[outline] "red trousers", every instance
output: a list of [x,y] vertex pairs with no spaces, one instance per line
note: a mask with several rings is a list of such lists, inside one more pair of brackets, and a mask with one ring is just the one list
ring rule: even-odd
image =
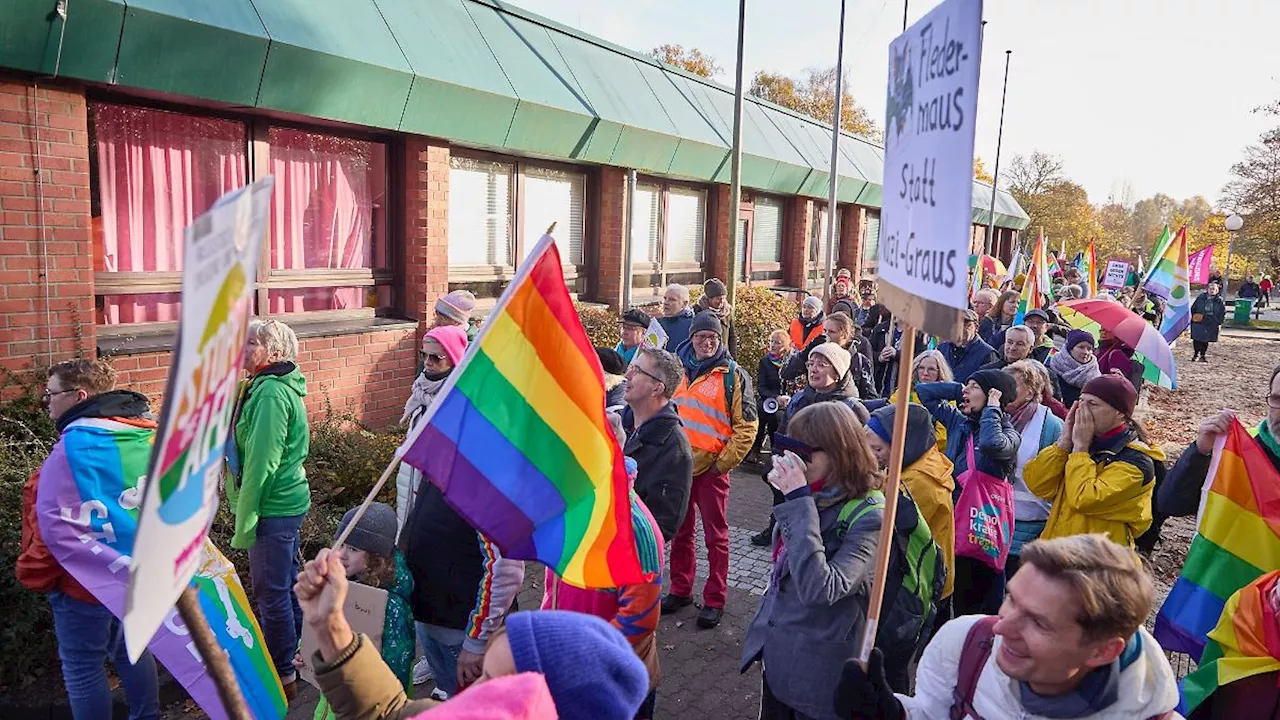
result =
[[672,542],[670,562],[671,574],[670,594],[682,597],[691,597],[696,568],[695,545],[695,508],[701,516],[709,570],[703,593],[704,606],[723,609],[726,601],[729,553],[728,523],[726,514],[730,483],[729,474],[719,472],[713,468],[693,478],[689,506],[685,519]]

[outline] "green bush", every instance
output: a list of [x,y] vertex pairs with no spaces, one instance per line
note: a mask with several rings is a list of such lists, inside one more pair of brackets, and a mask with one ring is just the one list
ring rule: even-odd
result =
[[737,359],[740,365],[754,377],[761,359],[766,354],[769,335],[776,330],[787,330],[798,312],[798,304],[788,300],[764,286],[738,287],[736,294],[734,316]]
[[612,348],[616,346],[620,341],[619,315],[606,308],[580,304],[576,308],[581,322],[588,337],[593,346]]
[[46,457],[56,438],[53,426],[41,404],[43,372],[35,370],[22,375],[0,370],[0,397],[6,398],[0,405],[0,607],[4,608],[5,622],[0,629],[0,688],[22,686],[58,668],[51,613],[44,595],[30,591],[16,581],[15,572],[21,537],[22,488]]

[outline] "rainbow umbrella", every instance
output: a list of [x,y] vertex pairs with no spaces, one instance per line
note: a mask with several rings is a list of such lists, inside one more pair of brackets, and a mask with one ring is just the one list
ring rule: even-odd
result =
[[984,276],[998,278],[1003,278],[1008,275],[1008,271],[1005,265],[993,256],[984,254],[980,256],[976,255],[969,256],[969,266],[971,269],[976,267],[980,257],[981,259]]
[[1176,366],[1170,346],[1159,331],[1134,312],[1114,301],[1098,299],[1079,299],[1060,303],[1055,306],[1065,322],[1075,328],[1085,330],[1098,337],[1100,329],[1105,329],[1135,351],[1135,360],[1141,361],[1144,367],[1144,379],[1167,389],[1176,388]]

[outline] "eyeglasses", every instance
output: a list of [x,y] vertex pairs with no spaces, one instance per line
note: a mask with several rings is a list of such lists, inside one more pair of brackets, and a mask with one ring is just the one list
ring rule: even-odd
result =
[[648,377],[656,382],[657,382],[665,387],[665,382],[653,374],[643,369],[637,364],[631,364],[626,371],[626,376],[630,376],[633,370]]
[[720,338],[716,333],[699,333],[693,336],[693,342],[704,343],[718,342]]
[[1272,409],[1280,409],[1280,395],[1275,394],[1271,394],[1267,396],[1267,400],[1268,406]]
[[421,352],[420,354],[422,358],[438,364],[443,362],[447,359],[446,355],[433,353]]
[[59,391],[51,391],[47,389],[41,395],[43,401],[48,402],[52,397],[68,393],[77,392],[77,389],[71,389]]

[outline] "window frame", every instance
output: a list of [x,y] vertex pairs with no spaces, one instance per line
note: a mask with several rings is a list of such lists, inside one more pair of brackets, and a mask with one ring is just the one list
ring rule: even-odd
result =
[[526,169],[530,167],[582,175],[583,181],[583,205],[582,218],[583,256],[580,263],[562,262],[562,269],[566,282],[571,284],[585,275],[589,262],[590,232],[594,198],[591,188],[595,177],[588,166],[547,160],[538,160],[455,146],[450,150],[450,159],[456,157],[484,162],[496,162],[512,166],[511,208],[509,221],[512,235],[511,258],[513,262],[507,265],[448,265],[448,281],[450,285],[510,281],[515,275],[519,260],[526,255],[526,221],[525,212]]
[[[768,283],[781,280],[783,276],[783,264],[787,251],[787,231],[793,210],[790,196],[757,192],[748,193],[744,191],[740,204],[740,219],[749,214],[749,222],[743,257],[743,267],[739,269],[738,275],[740,280],[747,283],[758,282]],[[755,212],[758,199],[763,199],[780,204],[779,229],[781,234],[779,242],[779,259],[775,261],[758,261],[753,259],[756,225]],[[731,230],[731,252],[736,252],[736,237],[737,227],[736,222]]]
[[[705,278],[709,242],[712,231],[710,225],[712,218],[712,194],[710,186],[694,183],[678,181],[651,175],[637,174],[637,186],[656,186],[658,190],[658,260],[654,262],[631,260],[632,283],[635,288],[635,278],[659,277],[660,281],[657,286],[645,285],[651,289],[660,290],[668,285],[670,275],[702,274]],[[702,259],[694,262],[668,260],[670,232],[670,195],[673,188],[688,192],[701,194],[703,216]],[[631,238],[629,232],[625,234],[629,252],[635,251],[630,246]],[[628,187],[628,202],[631,195]]]
[[[271,270],[270,265],[270,229],[262,242],[255,281],[254,317],[264,317],[270,290],[324,287],[390,287],[391,300],[390,306],[339,310],[319,310],[283,314],[291,324],[328,323],[343,321],[366,321],[378,317],[399,317],[403,315],[403,293],[396,284],[403,275],[403,223],[397,221],[403,214],[403,178],[394,169],[403,165],[403,140],[395,135],[329,126],[319,123],[304,123],[194,106],[91,90],[85,94],[90,115],[94,104],[105,104],[241,123],[245,131],[246,182],[251,183],[270,173],[269,130],[274,127],[328,135],[382,144],[385,151],[384,163],[386,203],[384,213],[386,267],[357,269]],[[115,295],[137,295],[181,292],[182,272],[94,271],[95,328],[98,336],[109,341],[141,335],[171,334],[177,332],[179,321],[108,324],[96,322],[96,308],[100,297]],[[87,137],[91,155],[96,133],[90,130]],[[89,172],[91,187],[97,187],[99,181],[94,172]]]

